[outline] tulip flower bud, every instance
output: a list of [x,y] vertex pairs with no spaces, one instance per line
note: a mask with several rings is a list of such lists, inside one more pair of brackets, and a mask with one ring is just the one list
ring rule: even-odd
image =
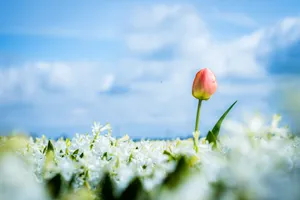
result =
[[206,68],[203,69],[201,69],[196,75],[193,84],[192,91],[192,95],[196,98],[200,100],[208,100],[215,92],[217,88],[217,84],[215,74],[214,76],[213,72]]

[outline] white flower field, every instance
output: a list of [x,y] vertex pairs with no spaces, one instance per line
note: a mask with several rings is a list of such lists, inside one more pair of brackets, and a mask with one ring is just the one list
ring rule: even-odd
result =
[[1,137],[0,144],[0,200],[21,200],[73,199],[77,200],[86,199],[120,199],[195,200],[209,200],[222,199],[226,200],[275,199],[300,199],[300,139],[290,133],[288,127],[279,127],[280,116],[274,115],[273,119],[268,123],[258,116],[244,124],[227,121],[221,131],[222,135],[217,139],[217,145],[209,144],[206,138],[201,138],[198,143],[198,153],[194,148],[192,139],[184,140],[177,139],[168,141],[164,140],[159,141],[143,140],[136,142],[132,141],[128,135],[118,139],[114,137],[109,124],[103,126],[99,124],[94,124],[91,134],[77,134],[71,139],[48,140],[45,136],[35,139],[24,136],[13,136]]

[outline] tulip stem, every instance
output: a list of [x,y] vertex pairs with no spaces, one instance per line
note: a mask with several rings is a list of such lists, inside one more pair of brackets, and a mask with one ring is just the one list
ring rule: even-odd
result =
[[199,127],[198,129],[199,126],[200,112],[202,101],[203,100],[199,99],[198,104],[197,112],[196,117],[195,128],[195,132],[198,131]]
[[193,140],[194,142],[194,148],[197,154],[198,150],[198,142],[200,134],[199,130],[199,126],[200,112],[202,101],[203,100],[199,99],[198,104],[197,112],[196,117],[195,128]]

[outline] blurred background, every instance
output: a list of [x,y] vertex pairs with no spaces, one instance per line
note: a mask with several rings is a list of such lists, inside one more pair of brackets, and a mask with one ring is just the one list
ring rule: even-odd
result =
[[134,0],[122,1],[68,1],[0,0],[0,134],[5,135],[15,131],[23,131],[38,136],[45,133],[48,137],[71,136],[75,133],[83,133],[90,132],[94,121],[104,124],[109,122],[113,129],[113,135],[118,136],[126,134],[134,138],[149,137],[169,138],[178,136],[185,137],[190,136],[193,131],[197,105],[197,101],[191,94],[192,83],[196,72],[205,67],[210,68],[216,75],[218,83],[217,91],[210,100],[202,104],[200,127],[201,134],[205,135],[227,108],[237,99],[238,102],[227,118],[242,120],[246,113],[262,113],[271,124],[271,115],[278,113],[282,115],[283,124],[288,124],[296,134],[299,127],[300,99],[299,85],[300,65],[300,8],[298,0],[281,1],[277,0],[269,1],[254,0],[250,1],[197,1],[193,0],[185,1],[138,1]]

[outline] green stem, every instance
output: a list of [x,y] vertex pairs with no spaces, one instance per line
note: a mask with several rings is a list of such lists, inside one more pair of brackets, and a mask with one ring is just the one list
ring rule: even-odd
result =
[[198,142],[200,134],[199,129],[198,131],[199,127],[200,112],[202,100],[199,99],[198,104],[197,112],[196,117],[195,128],[193,140],[194,142],[194,148],[197,154],[198,150]]
[[199,99],[198,104],[197,112],[196,117],[195,128],[195,132],[198,131],[199,127],[198,129],[199,126],[200,112],[202,100]]

